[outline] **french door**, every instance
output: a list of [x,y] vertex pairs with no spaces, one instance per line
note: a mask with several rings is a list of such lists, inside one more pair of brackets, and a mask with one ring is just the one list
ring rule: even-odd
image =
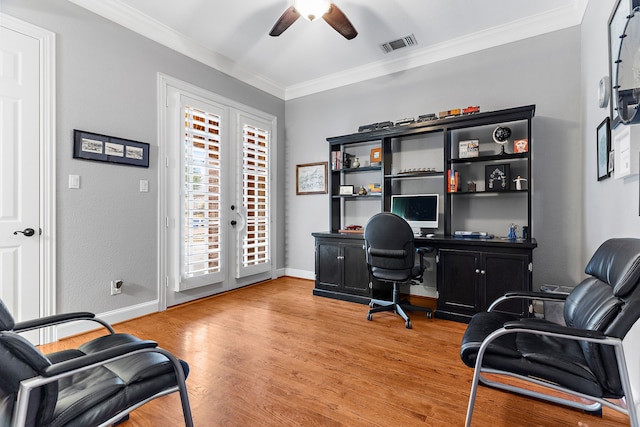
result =
[[272,121],[264,117],[173,86],[166,86],[166,121],[166,162],[166,282],[168,292],[182,292],[207,286],[213,293],[232,289],[272,277],[272,187],[271,182],[272,160]]

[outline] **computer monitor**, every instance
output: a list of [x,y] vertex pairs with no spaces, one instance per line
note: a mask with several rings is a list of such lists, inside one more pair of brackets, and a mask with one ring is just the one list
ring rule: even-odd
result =
[[423,228],[437,229],[439,216],[439,194],[419,194],[417,195],[392,195],[391,202],[391,212],[405,219],[412,228],[415,234],[420,234]]

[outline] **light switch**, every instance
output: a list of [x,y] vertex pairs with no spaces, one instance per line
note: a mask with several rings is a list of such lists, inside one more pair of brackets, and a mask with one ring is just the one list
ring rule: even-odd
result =
[[139,191],[145,193],[149,191],[149,184],[148,180],[140,180],[139,185]]
[[78,175],[69,175],[69,188],[72,189],[79,189],[80,187],[80,176]]

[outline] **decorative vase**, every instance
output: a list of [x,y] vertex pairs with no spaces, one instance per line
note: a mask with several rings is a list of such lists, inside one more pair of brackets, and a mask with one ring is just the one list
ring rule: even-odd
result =
[[360,165],[359,159],[360,158],[356,157],[351,166],[354,168],[358,168]]

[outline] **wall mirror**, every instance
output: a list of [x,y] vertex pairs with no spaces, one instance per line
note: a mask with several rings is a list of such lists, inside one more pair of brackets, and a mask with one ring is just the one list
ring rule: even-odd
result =
[[611,79],[611,117],[613,126],[620,122],[628,124],[640,121],[640,115],[638,109],[640,94],[640,0],[618,0],[609,20],[609,64]]

